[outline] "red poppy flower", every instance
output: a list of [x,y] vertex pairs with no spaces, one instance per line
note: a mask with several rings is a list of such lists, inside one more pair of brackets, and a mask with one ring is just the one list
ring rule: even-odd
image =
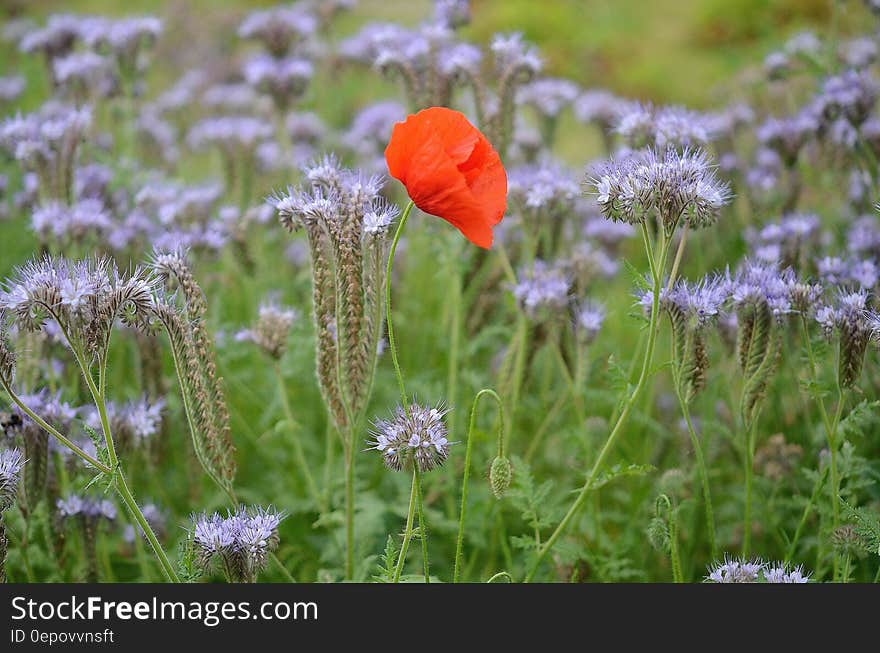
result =
[[418,208],[425,212],[448,221],[473,243],[487,249],[493,241],[492,227],[500,222],[506,209],[507,176],[498,154],[486,138],[462,113],[442,107],[432,107],[411,115],[404,121],[395,125],[385,155],[390,174],[404,184],[410,197]]

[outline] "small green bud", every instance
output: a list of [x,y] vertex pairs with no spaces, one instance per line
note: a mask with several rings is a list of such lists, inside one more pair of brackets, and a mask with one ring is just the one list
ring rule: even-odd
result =
[[648,541],[654,549],[661,552],[665,552],[669,551],[671,540],[668,525],[665,519],[659,516],[655,516],[650,521],[647,530]]
[[512,467],[509,459],[504,456],[496,456],[491,463],[489,475],[490,485],[493,493],[497,499],[501,499],[510,487],[512,476]]

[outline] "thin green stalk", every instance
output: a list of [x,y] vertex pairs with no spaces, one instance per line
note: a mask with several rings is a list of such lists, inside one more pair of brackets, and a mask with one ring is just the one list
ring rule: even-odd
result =
[[403,408],[408,412],[408,399],[398,358],[396,342],[392,319],[391,286],[391,279],[393,263],[398,243],[411,211],[414,206],[414,202],[410,201],[407,205],[400,220],[391,245],[387,261],[385,290],[386,298],[386,321],[390,351],[398,384]]
[[688,226],[686,223],[682,230],[682,234],[678,245],[667,284],[667,291],[672,288],[679,269],[680,264],[682,260],[687,241],[688,233]]
[[[811,381],[814,387],[818,382],[817,366],[805,314],[801,314],[801,320],[802,334],[806,350],[808,355],[809,367],[811,375]],[[819,407],[820,411],[826,431],[826,435],[830,437],[831,431],[831,425],[825,405],[824,400],[816,392],[812,392],[814,399]]]
[[711,556],[713,560],[717,559],[717,541],[713,507],[708,478],[708,473],[701,441],[694,430],[688,405],[681,393],[678,382],[676,380],[676,393],[688,430],[697,462],[697,466],[702,488],[703,499]]
[[344,443],[345,469],[345,491],[346,537],[345,577],[352,580],[354,568],[354,451],[353,443],[349,437]]
[[470,472],[474,430],[476,418],[476,412],[480,399],[485,395],[492,397],[495,401],[498,407],[499,428],[498,433],[498,455],[504,455],[504,413],[502,400],[494,390],[485,387],[477,393],[473,401],[470,414],[461,493],[461,505],[459,523],[454,562],[453,583],[458,583],[461,569],[465,515],[466,511],[468,494],[468,482]]
[[[451,405],[455,405],[457,399],[458,385],[458,369],[461,329],[461,305],[462,293],[460,276],[457,267],[453,271],[453,280],[450,301],[450,328],[448,359],[447,386],[447,399]],[[455,423],[450,430],[456,433]]]
[[851,563],[851,556],[846,553],[844,561],[844,566],[842,574],[841,582],[845,583],[849,583],[849,578]]
[[393,583],[398,583],[400,578],[407,554],[412,533],[412,526],[415,510],[418,488],[418,479],[415,471],[414,471],[410,496],[408,511],[403,540],[396,567],[393,579]]
[[510,397],[510,403],[508,409],[508,414],[510,418],[509,429],[515,420],[524,376],[530,330],[525,316],[521,314],[518,320],[517,330],[515,335],[516,345],[513,362],[513,369],[511,373],[511,377],[507,385]]
[[430,583],[430,575],[427,542],[427,538],[426,521],[424,517],[423,501],[421,485],[421,478],[418,466],[414,461],[413,469],[416,480],[417,512],[423,562],[423,573],[426,585]]
[[269,555],[273,561],[280,570],[285,579],[289,583],[296,583],[296,580],[283,563],[274,551]]
[[[835,531],[839,526],[840,522],[840,480],[837,462],[837,453],[838,443],[836,438],[838,425],[842,416],[843,400],[843,391],[838,386],[838,398],[837,405],[834,417],[832,421],[832,429],[829,435],[830,463],[830,484],[832,508],[832,527]],[[833,577],[836,581],[839,568],[839,554],[835,552],[833,558]]]
[[797,545],[810,514],[818,498],[827,476],[827,469],[823,469],[814,486],[809,501],[805,507],[791,542],[788,547],[784,561],[786,564],[792,561]]
[[175,583],[180,581],[173,566],[167,557],[150,525],[143,515],[128,487],[127,483],[121,469],[117,469],[116,476],[116,488],[118,493],[145,535],[150,543],[168,580]]
[[15,404],[29,417],[44,430],[54,437],[71,450],[74,454],[99,471],[106,474],[112,473],[112,469],[91,456],[36,414],[27,406],[22,401],[7,383],[5,379],[0,378],[0,385]]
[[655,263],[654,254],[647,225],[642,222],[641,229],[652,276],[652,286],[653,298],[650,319],[648,327],[648,340],[639,380],[626,400],[617,420],[603,447],[600,451],[586,481],[569,509],[550,537],[538,551],[535,559],[524,580],[528,582],[532,580],[544,559],[584,504],[607,458],[621,434],[633,407],[639,398],[651,373],[658,328],[660,286],[662,282],[662,273],[665,268],[668,251],[668,245],[665,239],[665,233],[660,229],[659,262]]
[[[401,404],[405,413],[409,415],[409,402],[399,361],[392,319],[391,283],[393,264],[397,246],[408,218],[414,206],[414,202],[410,201],[404,210],[393,239],[387,260],[385,286],[386,310],[386,320],[390,350],[401,399]],[[412,534],[413,511],[417,505],[425,578],[429,582],[429,571],[426,532],[426,526],[422,503],[420,474],[417,460],[413,459],[413,486],[411,492],[406,528],[404,539],[395,575],[394,581],[398,583]]]
[[323,474],[324,497],[323,499],[324,505],[330,505],[332,492],[332,475],[334,455],[334,429],[328,419],[325,430],[325,458]]
[[579,392],[577,381],[570,371],[562,353],[558,335],[553,337],[553,342],[552,347],[559,367],[568,386],[574,404],[579,426],[583,427],[586,421],[583,402]]
[[673,576],[673,582],[679,584],[684,582],[682,570],[680,552],[678,540],[678,526],[676,509],[672,502],[667,496],[663,495],[661,498],[666,505],[669,528],[670,548],[670,560]]
[[746,428],[745,435],[744,467],[745,487],[745,500],[743,520],[743,535],[742,554],[744,558],[748,558],[750,554],[751,544],[752,516],[752,489],[754,442],[754,432],[757,426],[753,423]]
[[[105,442],[106,450],[112,473],[115,488],[134,519],[146,536],[152,547],[168,580],[172,582],[180,582],[173,566],[166,555],[151,526],[145,518],[129,488],[119,460],[116,453],[112,433],[110,427],[105,398],[94,381],[82,354],[65,331],[65,336],[84,377],[98,411]],[[106,363],[104,360],[99,367],[99,386],[105,388]]]
[[273,367],[275,372],[278,391],[288,426],[293,436],[291,440],[295,460],[305,481],[309,492],[320,512],[325,512],[326,507],[307,462],[297,430],[297,423],[293,415],[286,389],[286,384],[279,363],[276,361]]
[[558,414],[564,405],[568,398],[565,394],[560,394],[557,400],[549,410],[535,432],[523,458],[526,463],[530,462],[533,456],[542,442],[551,422]]
[[[840,511],[839,482],[837,464],[837,450],[836,431],[842,415],[843,401],[843,393],[838,383],[838,400],[833,420],[829,418],[824,399],[814,390],[818,383],[817,366],[805,315],[801,315],[801,322],[803,338],[808,356],[812,394],[815,401],[819,407],[825,429],[830,453],[830,489],[832,509],[832,529],[839,527]],[[839,566],[839,555],[835,552],[833,556],[833,579],[837,578]]]

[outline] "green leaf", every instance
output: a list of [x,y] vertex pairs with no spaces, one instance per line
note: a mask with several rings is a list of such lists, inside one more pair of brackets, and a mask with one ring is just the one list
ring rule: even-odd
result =
[[392,535],[388,535],[383,553],[379,557],[380,563],[377,568],[377,572],[373,577],[374,581],[382,583],[389,583],[393,581],[399,551],[395,539]]
[[846,518],[854,523],[856,531],[866,546],[866,550],[880,556],[880,516],[863,508],[853,506],[844,500],[842,500],[842,504]]
[[624,258],[623,263],[624,267],[629,275],[633,284],[638,290],[647,291],[651,290],[651,286],[644,273],[638,269],[631,263]]
[[838,432],[844,437],[859,436],[869,431],[869,427],[877,425],[880,420],[880,400],[871,401],[863,400],[852,409],[838,425]]

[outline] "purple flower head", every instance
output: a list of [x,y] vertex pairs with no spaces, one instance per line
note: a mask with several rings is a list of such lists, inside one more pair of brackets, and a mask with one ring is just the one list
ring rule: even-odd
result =
[[254,582],[258,574],[265,566],[269,555],[278,545],[278,528],[285,515],[270,508],[240,506],[235,512],[229,513],[224,517],[217,513],[193,515],[192,541],[197,549],[201,566],[206,570],[216,556],[221,559],[224,572],[231,582]]
[[490,47],[495,59],[496,67],[499,72],[508,71],[522,71],[524,76],[530,77],[539,73],[542,67],[542,62],[536,50],[525,42],[521,33],[511,33],[509,34],[496,34],[491,41]]
[[880,271],[876,262],[871,259],[865,259],[851,262],[849,266],[849,279],[856,285],[863,289],[868,290],[875,288],[880,280]]
[[783,52],[775,51],[768,54],[763,61],[763,66],[768,78],[774,80],[783,78],[791,70],[791,61],[789,56]]
[[526,314],[535,319],[542,319],[558,315],[567,309],[571,300],[571,280],[566,272],[560,267],[551,265],[541,260],[536,260],[531,269],[520,270],[519,279],[512,289],[514,297]]
[[313,64],[309,60],[297,58],[276,59],[267,55],[260,55],[246,62],[243,71],[243,75],[247,82],[259,90],[265,91],[270,94],[280,109],[285,109],[290,103],[299,99],[304,93],[314,74]]
[[817,215],[811,214],[792,213],[784,216],[777,222],[768,223],[756,233],[747,234],[752,246],[755,258],[771,263],[779,263],[780,267],[797,266],[810,254],[810,248],[818,245],[820,221]]
[[381,198],[376,200],[364,214],[363,228],[364,234],[368,237],[384,236],[388,234],[390,228],[394,221],[400,213],[399,207]]
[[880,258],[880,223],[874,215],[866,215],[858,218],[852,222],[847,235],[847,246],[849,251],[856,255],[870,255],[876,258]]
[[190,129],[187,139],[190,146],[195,149],[201,149],[211,146],[215,146],[226,152],[232,153],[253,151],[259,142],[272,136],[272,127],[264,121],[254,117],[244,116],[225,116],[204,119]]
[[531,106],[543,117],[553,119],[557,118],[564,108],[572,104],[578,97],[579,89],[577,85],[569,80],[552,78],[542,78],[528,84],[520,89],[517,98],[520,103]]
[[581,191],[573,173],[565,169],[558,163],[552,160],[548,160],[535,165],[528,165],[512,168],[508,177],[508,195],[511,201],[524,212],[530,215],[548,215],[556,217],[564,216],[571,211]]
[[822,49],[822,43],[813,32],[805,31],[796,34],[788,39],[784,47],[786,53],[793,56],[814,56],[820,53]]
[[753,583],[758,582],[760,573],[765,569],[766,564],[759,560],[751,560],[726,558],[723,563],[717,563],[709,568],[709,572],[705,580],[712,583]]
[[90,236],[101,238],[109,232],[114,224],[99,199],[82,199],[69,206],[58,202],[50,202],[35,209],[31,217],[31,226],[44,242],[53,241],[63,243],[84,243]]
[[827,285],[838,285],[844,283],[847,278],[847,264],[843,258],[827,256],[820,259],[816,262],[818,274],[823,283]]
[[795,281],[794,273],[788,268],[780,271],[775,264],[768,264],[746,260],[740,268],[731,283],[731,294],[734,304],[738,307],[747,304],[755,304],[766,303],[776,317],[780,317],[792,311],[791,290]]
[[589,181],[597,189],[597,200],[603,215],[608,219],[637,225],[655,213],[659,216],[668,230],[684,219],[692,227],[708,226],[717,219],[721,209],[730,199],[729,187],[719,180],[706,154],[701,151],[678,151],[670,149],[661,154],[653,150],[637,152],[616,160],[612,160],[594,169]]
[[339,51],[342,56],[347,59],[367,64],[372,65],[379,53],[386,48],[392,47],[403,39],[407,38],[411,35],[407,29],[395,23],[371,23],[366,25],[356,34],[342,41],[339,46]]
[[600,89],[584,91],[573,103],[573,109],[575,117],[582,122],[595,124],[605,131],[609,131],[619,122],[621,118],[629,109],[631,105],[629,101],[619,97],[606,90]]
[[155,152],[162,161],[169,164],[177,161],[179,157],[178,138],[178,131],[175,125],[161,118],[156,111],[144,110],[138,118],[135,127],[140,139],[151,152]]
[[252,328],[239,332],[235,339],[241,341],[245,340],[253,342],[259,347],[271,358],[278,360],[285,354],[290,330],[299,315],[295,309],[281,305],[273,297],[260,305],[257,319]]
[[606,308],[600,303],[592,301],[588,301],[582,303],[578,308],[576,314],[575,328],[577,333],[584,343],[588,344],[592,342],[596,337],[601,328],[606,316]]
[[434,20],[439,24],[449,29],[455,29],[469,24],[471,20],[471,15],[470,0],[434,0]]
[[57,83],[75,97],[82,100],[92,95],[102,96],[109,95],[114,89],[116,83],[112,67],[112,62],[102,56],[89,51],[72,53],[54,60],[53,65],[54,76]]
[[217,512],[209,516],[203,515],[194,517],[193,541],[200,549],[203,555],[209,558],[215,554],[220,554],[234,545],[235,539],[235,532],[226,521]]
[[38,173],[38,185],[42,185],[46,191],[54,191],[58,199],[67,199],[63,192],[67,188],[76,160],[76,154],[80,142],[91,125],[93,115],[87,107],[78,108],[51,101],[46,103],[36,112],[9,118],[0,123],[0,147],[13,157],[27,170]]
[[775,151],[789,168],[796,162],[801,150],[815,135],[819,127],[818,123],[814,117],[807,112],[802,112],[786,118],[770,118],[759,126],[756,131],[756,136],[762,145]]
[[24,77],[17,75],[6,76],[0,77],[0,102],[13,102],[22,94],[25,88],[26,84]]
[[26,53],[41,52],[50,60],[67,53],[72,49],[80,35],[82,19],[76,16],[67,14],[54,14],[49,16],[45,26],[26,33],[19,42],[19,50]]
[[207,107],[228,112],[239,113],[245,113],[249,112],[260,115],[269,113],[271,109],[271,100],[257,91],[253,86],[245,83],[229,83],[213,85],[204,90],[200,101]]
[[92,48],[108,52],[116,58],[121,68],[128,71],[134,71],[142,65],[141,54],[144,48],[153,44],[163,31],[161,19],[151,16],[125,18],[116,20],[99,17],[89,17],[82,22],[80,31],[83,41]]
[[729,278],[719,275],[710,275],[693,284],[684,279],[677,280],[667,295],[667,300],[677,307],[681,312],[699,328],[706,326],[717,318],[724,304],[730,296],[731,286]]
[[767,583],[774,583],[797,584],[808,583],[810,579],[810,573],[805,574],[802,565],[791,568],[787,563],[770,563],[763,570],[763,574],[764,578]]
[[119,318],[128,326],[144,326],[148,320],[153,294],[152,279],[139,268],[129,276],[122,276],[108,259],[77,261],[45,257],[30,262],[18,268],[14,276],[6,281],[0,296],[0,306],[10,312],[18,328],[30,331],[41,330],[50,320],[59,322],[72,337],[85,339],[84,346],[100,348],[104,341],[99,335],[107,332]]
[[849,40],[842,44],[841,51],[841,56],[845,64],[850,67],[857,69],[863,69],[868,67],[876,61],[878,56],[878,48],[877,44],[873,38],[865,37],[860,37]]
[[738,128],[752,124],[755,118],[755,113],[749,105],[742,103],[734,103],[720,111],[704,115],[703,119],[708,127],[707,132],[713,135],[713,138],[726,137],[730,138],[734,136]]
[[568,258],[566,267],[570,269],[579,288],[588,285],[591,280],[597,277],[606,278],[613,277],[619,269],[619,261],[614,257],[610,256],[607,252],[590,241],[584,241],[576,244]]
[[57,500],[56,506],[61,517],[66,519],[74,517],[80,517],[87,521],[94,523],[101,519],[108,521],[115,521],[117,514],[117,509],[111,501],[86,495],[71,494]]
[[238,34],[242,39],[259,40],[274,57],[282,57],[302,47],[317,31],[319,24],[317,17],[312,13],[310,4],[304,3],[276,7],[253,12],[246,17],[239,27]]
[[385,465],[392,470],[410,469],[413,463],[417,465],[420,471],[426,472],[444,463],[448,456],[450,443],[447,438],[448,434],[444,419],[449,409],[440,404],[434,407],[411,404],[406,411],[399,405],[391,419],[378,419],[374,421],[372,435],[373,439],[368,442],[370,450],[376,450],[383,454]]
[[814,110],[827,123],[832,123],[841,118],[856,128],[862,124],[870,115],[876,103],[878,95],[878,85],[868,73],[849,70],[841,74],[826,79],[818,96]]
[[305,143],[314,145],[324,138],[327,132],[327,128],[323,121],[317,114],[310,112],[292,112],[287,117],[285,123],[286,130],[293,143]]
[[356,114],[349,128],[342,136],[342,142],[360,158],[369,163],[379,160],[377,169],[383,171],[387,169],[384,160],[383,152],[390,136],[393,125],[405,118],[407,112],[403,105],[395,101],[383,101],[366,107]]
[[623,136],[627,143],[633,148],[652,147],[661,151],[667,148],[691,148],[705,145],[715,137],[713,122],[708,116],[676,106],[662,107],[653,107],[652,105],[632,104],[620,117],[615,127],[615,131]]
[[459,43],[452,45],[444,51],[442,58],[439,63],[441,72],[451,79],[462,80],[474,80],[480,73],[482,62],[482,52],[478,47],[465,43]]

